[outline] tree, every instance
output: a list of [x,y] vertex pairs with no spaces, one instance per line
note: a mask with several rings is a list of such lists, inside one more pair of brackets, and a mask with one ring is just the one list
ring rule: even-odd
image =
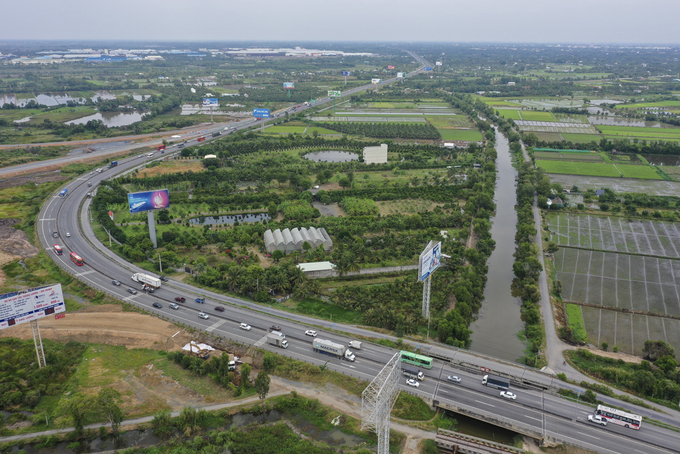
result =
[[98,392],[95,404],[97,411],[107,419],[111,425],[113,433],[117,433],[119,426],[123,419],[123,413],[119,405],[122,403],[121,394],[116,390],[112,388],[104,388]]
[[274,251],[273,250],[272,257],[274,259],[277,264],[284,255],[282,251],[278,249]]
[[643,353],[643,358],[648,359],[651,361],[655,361],[660,358],[665,356],[669,356],[674,357],[675,355],[674,348],[670,345],[663,341],[656,341],[649,340],[645,341],[642,353]]
[[263,358],[263,367],[265,371],[270,371],[274,369],[276,367],[277,363],[277,359],[275,355],[269,352],[266,352]]
[[247,385],[249,381],[250,375],[252,369],[250,365],[246,363],[241,366],[241,382],[244,387],[247,387]]
[[261,400],[265,399],[269,391],[270,383],[270,378],[265,370],[261,370],[258,374],[255,380],[255,387],[259,396]]
[[341,176],[338,182],[340,186],[344,188],[348,188],[351,187],[352,184],[350,180],[347,176]]
[[80,393],[76,393],[67,399],[63,399],[59,402],[58,409],[59,414],[68,418],[71,422],[77,434],[81,433],[87,419],[87,415],[92,407],[92,401],[84,395]]

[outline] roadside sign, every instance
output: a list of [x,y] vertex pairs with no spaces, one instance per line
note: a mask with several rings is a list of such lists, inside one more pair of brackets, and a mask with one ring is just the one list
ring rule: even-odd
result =
[[286,89],[294,89],[294,83],[292,82],[284,82],[283,84],[283,88]]
[[391,70],[395,69],[395,66],[393,65],[389,65],[388,64],[387,69]]
[[489,373],[490,371],[490,369],[486,367],[480,367],[480,369],[482,372]]
[[342,76],[346,76],[344,77],[350,76],[350,71],[342,71]]
[[258,118],[270,118],[270,109],[257,108],[253,108],[253,117]]
[[329,90],[327,96],[331,98],[339,98],[341,95],[341,91],[333,90]]
[[203,101],[203,106],[218,106],[219,104],[218,99],[216,98],[204,98]]
[[432,68],[429,66],[427,66],[423,69],[425,69],[425,71],[432,71]]
[[317,100],[313,99],[311,101],[310,99],[310,104],[313,104],[317,102],[315,101]]

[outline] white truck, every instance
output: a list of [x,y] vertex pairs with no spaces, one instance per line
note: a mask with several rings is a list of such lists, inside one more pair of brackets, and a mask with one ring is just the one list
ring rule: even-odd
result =
[[136,273],[131,276],[133,281],[155,288],[160,288],[161,284],[161,280],[158,278],[147,274],[141,273]]
[[280,335],[280,333],[268,333],[267,336],[268,342],[271,344],[281,348],[288,348],[288,343],[284,336]]
[[353,348],[357,350],[360,350],[361,348],[362,342],[357,340],[353,340],[348,343],[348,346]]
[[356,357],[348,348],[341,344],[335,343],[329,340],[314,339],[313,344],[313,348],[315,352],[326,354],[340,359],[344,359],[349,361],[354,362]]

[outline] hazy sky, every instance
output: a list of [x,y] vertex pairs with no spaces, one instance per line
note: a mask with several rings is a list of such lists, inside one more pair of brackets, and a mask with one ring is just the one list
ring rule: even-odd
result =
[[179,0],[0,0],[0,39],[51,39],[170,40],[174,41],[197,40],[222,41],[244,40],[319,41],[427,41],[474,42],[649,43],[680,44],[680,2],[676,0],[364,0],[197,0],[193,1]]

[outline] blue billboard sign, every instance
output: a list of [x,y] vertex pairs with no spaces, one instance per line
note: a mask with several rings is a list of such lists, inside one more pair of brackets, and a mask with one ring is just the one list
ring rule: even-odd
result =
[[258,118],[270,118],[270,109],[258,108],[254,108],[253,111],[253,117]]
[[129,193],[128,196],[129,207],[130,213],[136,213],[154,210],[165,209],[169,207],[169,192],[166,188],[162,190],[150,191],[134,193]]
[[292,82],[283,82],[283,88],[286,89],[294,89],[294,83]]
[[204,98],[203,101],[203,106],[218,106],[218,99],[216,98]]
[[346,76],[344,77],[350,76],[350,71],[342,71],[342,76]]
[[425,71],[432,71],[432,68],[429,66],[427,66],[423,69],[425,69]]

